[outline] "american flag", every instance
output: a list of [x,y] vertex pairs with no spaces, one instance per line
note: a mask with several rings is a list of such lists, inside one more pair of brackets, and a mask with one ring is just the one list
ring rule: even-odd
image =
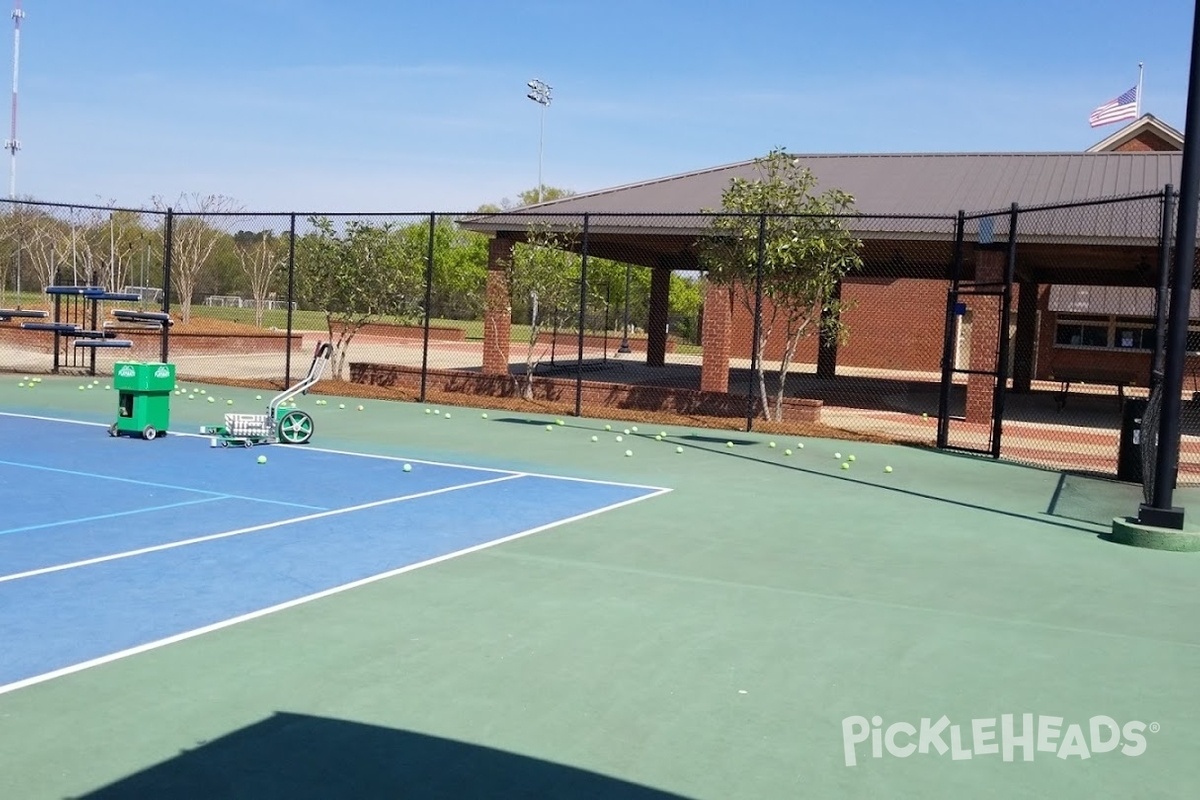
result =
[[1090,114],[1089,121],[1092,128],[1128,119],[1135,119],[1138,113],[1137,94],[1136,86],[1116,98],[1098,107]]

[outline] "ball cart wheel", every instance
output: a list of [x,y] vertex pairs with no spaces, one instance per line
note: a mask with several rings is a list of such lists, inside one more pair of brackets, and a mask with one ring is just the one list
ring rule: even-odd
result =
[[152,426],[147,426],[142,430],[142,435],[145,440],[152,440],[156,438],[158,434],[157,430]]
[[292,410],[285,414],[279,423],[278,428],[279,437],[282,442],[289,444],[305,444],[312,438],[314,428],[313,421],[310,415],[304,411]]
[[117,423],[112,423],[108,428],[108,433],[110,437],[118,437],[118,427]]

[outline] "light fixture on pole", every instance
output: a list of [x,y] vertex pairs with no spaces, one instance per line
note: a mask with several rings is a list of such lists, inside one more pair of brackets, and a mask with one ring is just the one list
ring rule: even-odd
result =
[[539,138],[538,163],[538,202],[542,202],[543,196],[542,167],[542,156],[544,132],[545,109],[550,105],[552,87],[540,80],[535,79],[528,82],[527,85],[530,90],[527,97],[541,106]]

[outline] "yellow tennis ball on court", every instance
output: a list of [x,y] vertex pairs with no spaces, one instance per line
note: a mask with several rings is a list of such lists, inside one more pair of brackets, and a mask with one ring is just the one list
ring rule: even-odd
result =
[[853,454],[850,454],[847,458],[848,461],[853,462],[857,459],[856,458]]
[[631,429],[627,428],[622,432],[626,435],[628,435],[631,433]]
[[682,446],[678,446],[677,445],[675,453],[683,453],[683,449]]
[[590,440],[593,442],[597,442],[598,440],[598,436],[594,435],[592,435]]
[[631,457],[634,455],[633,454],[632,450],[626,450],[625,452],[625,456],[627,457]]
[[621,435],[617,435],[614,439],[618,442],[622,442],[623,441],[623,437]]
[[486,419],[488,418],[488,414],[485,412],[481,414],[481,418]]
[[611,431],[612,430],[612,426],[610,424],[606,424],[603,428],[607,431]]
[[264,455],[260,455],[257,459],[257,463],[260,464],[266,464],[267,462],[267,457]]
[[226,402],[227,405],[233,405],[234,403],[235,402],[231,399],[227,399]]
[[563,420],[561,419],[557,419],[556,422],[557,425],[561,426],[565,424]]
[[843,462],[841,465],[841,469],[846,470],[850,469],[850,464],[847,462]]
[[441,413],[440,409],[435,409],[434,412],[435,415],[441,415]]
[[834,454],[834,458],[837,459],[841,459],[842,457],[841,453],[839,452],[835,452]]
[[776,448],[776,442],[772,441],[768,443],[768,447],[771,448]]
[[727,441],[726,446],[728,448],[733,448],[734,445],[732,441]]
[[404,472],[411,472],[412,468],[411,464],[405,463],[402,468]]
[[786,457],[787,456],[791,456],[792,454],[792,450],[790,449],[785,449],[784,453]]
[[256,395],[255,398],[257,400],[262,400],[262,396],[260,395]]
[[660,435],[656,435],[655,438],[656,441],[662,441],[662,438],[664,438]]
[[893,468],[889,465],[890,466],[885,466],[884,471],[885,473],[889,473],[893,472]]
[[[362,411],[364,410],[364,406],[360,404],[360,405],[356,406],[358,411]],[[449,418],[449,414],[447,414],[446,417]]]
[[805,445],[804,444],[803,442],[800,442],[796,445],[797,449],[803,449]]
[[23,388],[26,386],[25,382],[19,382],[18,386],[21,388]]
[[551,425],[546,425],[545,428],[546,431],[551,431],[553,430],[553,426]]
[[213,396],[208,396],[207,398],[207,402],[211,403],[215,403],[215,398],[211,397]]
[[637,426],[633,426],[631,429],[632,431],[636,433],[638,430]]

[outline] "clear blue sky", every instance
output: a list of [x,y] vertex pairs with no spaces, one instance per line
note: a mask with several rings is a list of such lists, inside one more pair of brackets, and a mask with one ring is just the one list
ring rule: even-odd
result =
[[1081,151],[1120,127],[1088,128],[1088,112],[1137,83],[1137,62],[1145,61],[1144,110],[1182,130],[1193,4],[1184,0],[1153,0],[1140,11],[1127,0],[1023,0],[983,3],[942,0],[844,0],[834,4],[767,0],[429,0],[23,0],[17,194],[67,202],[111,201],[136,206],[185,193],[228,194],[249,210],[354,211],[467,211],[537,185],[540,106],[525,98],[527,80],[540,77],[555,88],[545,119],[543,182],[581,192],[749,159],[780,145],[801,152]]

